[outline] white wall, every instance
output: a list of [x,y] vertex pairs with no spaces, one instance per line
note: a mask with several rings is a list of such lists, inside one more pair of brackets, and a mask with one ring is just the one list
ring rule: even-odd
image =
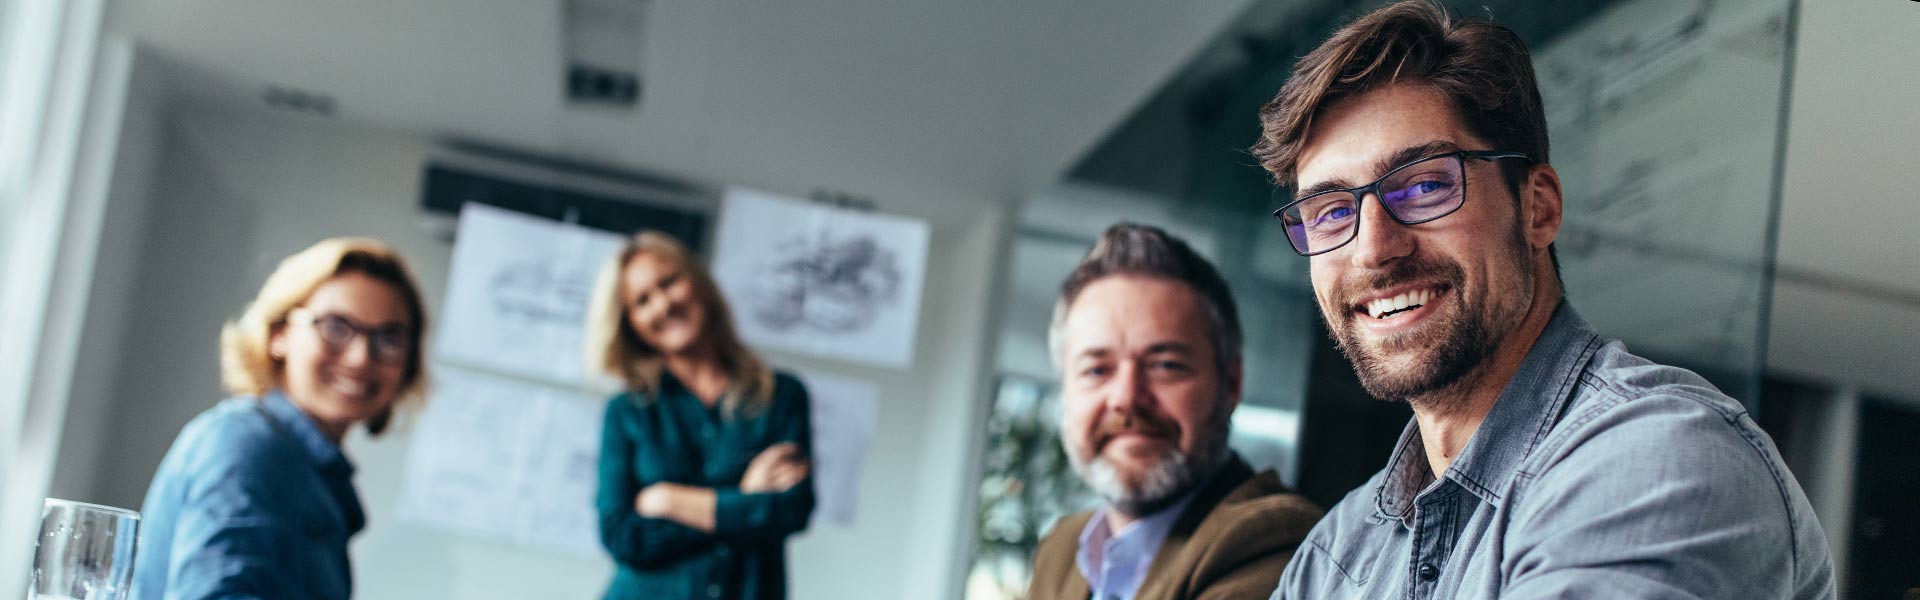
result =
[[48,492],[49,496],[84,501],[101,501],[99,488],[105,477],[96,467],[107,449],[118,391],[114,371],[101,368],[118,364],[127,329],[135,317],[136,300],[145,292],[135,285],[144,254],[146,222],[161,156],[168,92],[161,68],[145,50],[130,46],[131,66],[119,136],[111,171],[91,286],[77,352],[78,372],[74,375],[53,479]]
[[[431,307],[440,307],[451,250],[416,224],[419,173],[432,145],[419,136],[359,129],[328,120],[203,106],[181,106],[161,129],[155,192],[135,264],[116,268],[136,272],[122,287],[132,299],[116,366],[111,364],[113,407],[93,465],[63,464],[62,473],[100,473],[88,497],[123,506],[138,506],[152,471],[181,425],[222,397],[217,382],[217,332],[222,322],[238,312],[278,259],[329,235],[368,235],[389,241],[411,260]],[[913,369],[902,371],[870,369],[776,353],[769,356],[776,365],[813,368],[872,379],[884,394],[875,439],[865,470],[858,522],[848,529],[819,523],[789,546],[795,598],[921,598],[946,596],[956,586],[960,557],[970,542],[973,460],[990,306],[1004,228],[1000,201],[936,189],[875,189],[846,182],[786,181],[744,170],[732,182],[796,194],[821,185],[872,190],[882,210],[929,218],[933,229],[931,263]],[[564,598],[597,596],[611,576],[610,562],[543,554],[403,525],[392,514],[409,440],[404,430],[376,441],[359,434],[347,440],[371,526],[352,546],[360,598]],[[758,172],[779,173],[777,164]]]
[[1843,287],[1783,276],[1774,286],[1767,368],[1807,379],[1857,386],[1868,393],[1920,400],[1920,362],[1913,355],[1920,322],[1920,237],[1912,234],[1920,213],[1913,189],[1920,153],[1920,76],[1912,60],[1920,54],[1920,39],[1913,34],[1920,21],[1920,3],[1870,0],[1800,0],[1779,224],[1778,260],[1783,273],[1795,270],[1839,279]]

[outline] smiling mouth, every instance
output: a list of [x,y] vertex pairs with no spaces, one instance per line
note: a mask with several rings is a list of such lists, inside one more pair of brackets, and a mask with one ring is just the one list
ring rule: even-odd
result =
[[1379,320],[1387,320],[1422,307],[1432,302],[1445,290],[1442,286],[1404,291],[1396,295],[1374,299],[1354,307],[1355,311]]
[[328,387],[335,393],[352,398],[364,398],[373,396],[375,386],[369,382],[359,379],[339,377],[335,377]]

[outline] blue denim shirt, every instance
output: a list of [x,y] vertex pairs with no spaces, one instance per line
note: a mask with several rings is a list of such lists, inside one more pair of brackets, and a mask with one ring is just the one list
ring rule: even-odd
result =
[[1772,441],[1737,403],[1688,370],[1654,364],[1629,353],[1619,341],[1602,339],[1563,302],[1475,434],[1440,478],[1433,477],[1417,427],[1409,423],[1385,468],[1341,501],[1311,532],[1284,574],[1273,598],[1832,598],[1835,591],[1826,539],[1801,488],[1786,468]]
[[136,560],[133,600],[174,600],[221,598],[344,600],[351,595],[351,575],[347,552],[348,539],[364,527],[365,517],[350,479],[354,468],[314,422],[277,390],[259,398],[231,397],[186,425],[161,463],[143,506],[143,529]]

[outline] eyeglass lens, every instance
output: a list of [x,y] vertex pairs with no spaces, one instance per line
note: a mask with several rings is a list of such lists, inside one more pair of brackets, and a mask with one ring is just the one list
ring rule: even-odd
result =
[[[1383,206],[1394,219],[1404,224],[1414,224],[1429,221],[1447,215],[1460,206],[1464,198],[1462,159],[1456,154],[1427,159],[1406,165],[1392,172],[1373,186]],[[1280,218],[1291,243],[1301,254],[1316,254],[1336,248],[1350,241],[1357,233],[1361,199],[1354,192],[1341,190],[1312,195],[1281,210]]]
[[405,359],[410,346],[406,331],[398,325],[375,328],[364,328],[336,315],[323,315],[314,318],[314,325],[322,340],[331,348],[336,351],[346,348],[356,336],[364,334],[368,337],[371,352],[374,358],[382,362],[399,362]]

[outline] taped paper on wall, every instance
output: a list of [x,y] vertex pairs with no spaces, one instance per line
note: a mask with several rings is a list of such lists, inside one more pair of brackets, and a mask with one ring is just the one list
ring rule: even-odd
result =
[[712,273],[732,305],[741,336],[754,345],[895,368],[911,367],[930,231],[925,221],[840,208],[738,188],[729,188],[718,224]]
[[462,210],[441,323],[437,325],[436,356],[457,364],[571,386],[587,380],[583,359],[585,314],[597,271],[622,242],[618,235],[469,202]]
[[603,404],[594,398],[553,388],[443,366],[437,368],[431,397],[414,430],[396,514],[403,522],[531,547],[586,556],[601,555],[594,502]]
[[815,519],[841,526],[851,526],[855,520],[862,468],[877,424],[879,391],[872,382],[815,371],[794,371],[809,391],[812,441],[813,474],[816,497]]

